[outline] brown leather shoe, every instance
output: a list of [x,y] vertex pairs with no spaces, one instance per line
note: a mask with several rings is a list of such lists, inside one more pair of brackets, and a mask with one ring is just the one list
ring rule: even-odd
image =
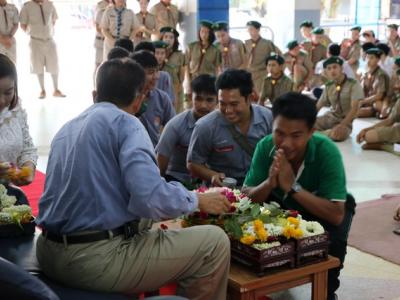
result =
[[42,90],[39,96],[39,99],[43,99],[46,98],[46,91],[44,90]]
[[61,97],[62,98],[67,96],[65,95],[59,90],[55,90],[53,94],[54,97]]

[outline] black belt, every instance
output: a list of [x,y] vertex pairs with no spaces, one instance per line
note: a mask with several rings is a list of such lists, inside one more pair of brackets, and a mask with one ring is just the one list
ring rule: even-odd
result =
[[104,37],[96,36],[96,39],[99,40],[103,41],[104,39]]
[[52,40],[52,38],[42,39],[44,38],[39,38],[31,36],[31,39],[36,40],[42,41],[45,42]]
[[115,229],[111,230],[107,230],[84,234],[74,235],[61,235],[52,233],[43,229],[42,233],[44,237],[54,242],[70,244],[90,243],[102,240],[110,239],[117,236],[124,234],[126,239],[132,237],[138,233],[138,226],[139,222],[133,221],[135,222],[128,223]]

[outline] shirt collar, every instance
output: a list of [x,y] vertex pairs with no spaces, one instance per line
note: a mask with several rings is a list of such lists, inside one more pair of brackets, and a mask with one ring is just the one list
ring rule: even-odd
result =
[[194,116],[192,110],[188,110],[187,117],[188,122],[188,126],[191,130],[192,129],[195,127],[196,120],[197,121]]

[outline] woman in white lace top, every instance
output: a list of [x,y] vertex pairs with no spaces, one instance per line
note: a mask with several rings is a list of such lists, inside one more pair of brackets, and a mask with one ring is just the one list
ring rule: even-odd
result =
[[21,106],[19,102],[17,87],[17,75],[15,65],[4,55],[0,54],[0,161],[1,165],[0,170],[0,177],[6,173],[11,165],[15,165],[20,168],[25,167],[29,167],[31,175],[22,179],[15,179],[10,183],[19,186],[26,185],[32,182],[34,178],[36,162],[37,162],[37,151],[33,144],[29,131],[26,112]]

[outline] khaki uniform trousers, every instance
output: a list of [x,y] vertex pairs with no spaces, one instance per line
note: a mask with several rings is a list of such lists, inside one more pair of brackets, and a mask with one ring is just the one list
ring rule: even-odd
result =
[[[343,119],[337,117],[330,112],[328,112],[322,116],[317,118],[315,126],[315,128],[323,134],[330,136],[330,133],[333,128],[334,127],[340,123]],[[343,136],[341,140],[343,140],[347,139],[350,135],[352,131],[352,127],[348,125],[347,130],[345,136]]]
[[390,127],[379,127],[374,129],[377,133],[380,142],[385,143],[400,143],[400,124],[396,124]]
[[44,68],[46,68],[46,71],[52,74],[59,74],[58,58],[57,49],[54,39],[44,40],[33,38],[31,38],[29,43],[31,51],[31,73],[38,74],[44,74]]
[[136,235],[130,239],[126,239],[122,236],[90,243],[66,245],[48,240],[42,235],[38,238],[37,247],[37,258],[42,269],[47,276],[69,286],[84,289],[108,292],[136,293],[146,291],[153,291],[168,283],[178,282],[177,294],[191,299],[212,300],[226,300],[226,295],[230,261],[230,243],[226,234],[218,226],[204,225],[178,230],[151,230]]

